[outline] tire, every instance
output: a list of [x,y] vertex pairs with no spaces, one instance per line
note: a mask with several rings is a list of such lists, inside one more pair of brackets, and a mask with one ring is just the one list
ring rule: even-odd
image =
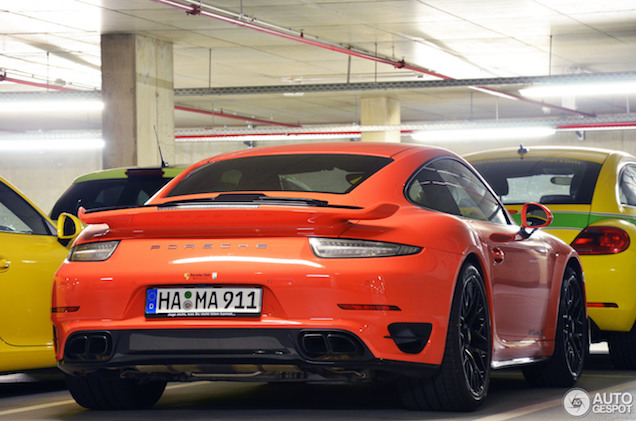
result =
[[554,352],[552,356],[546,361],[528,366],[522,369],[524,376],[529,383],[537,386],[550,387],[570,387],[577,382],[581,374],[589,345],[585,297],[580,277],[574,269],[568,267],[565,272],[561,288]]
[[492,352],[492,337],[490,312],[481,274],[474,265],[467,263],[463,266],[455,289],[450,316],[444,356],[440,369],[433,378],[426,379],[406,377],[400,379],[399,387],[401,397],[406,407],[413,410],[473,411],[483,403],[489,389]]
[[629,332],[612,332],[608,337],[608,343],[610,356],[614,365],[617,369],[636,370],[636,323]]
[[66,383],[72,396],[78,404],[87,409],[112,410],[144,409],[153,406],[161,397],[166,385],[166,381],[156,380],[143,382],[137,379],[121,379],[118,372],[102,371],[80,376],[74,376],[66,375]]

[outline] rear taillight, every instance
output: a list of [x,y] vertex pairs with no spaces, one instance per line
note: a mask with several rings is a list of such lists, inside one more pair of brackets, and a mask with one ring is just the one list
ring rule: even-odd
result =
[[419,253],[422,249],[419,247],[394,243],[363,240],[334,238],[321,238],[316,237],[308,239],[315,255],[322,258],[354,258],[377,257],[398,256],[409,255]]
[[585,229],[579,234],[571,244],[574,249],[581,255],[617,254],[627,249],[630,244],[630,239],[628,233],[619,228],[607,226],[593,226]]

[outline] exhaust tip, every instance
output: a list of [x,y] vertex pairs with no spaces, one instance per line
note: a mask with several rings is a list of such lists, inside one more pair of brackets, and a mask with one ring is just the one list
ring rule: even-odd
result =
[[93,333],[80,333],[72,335],[67,341],[65,352],[65,359],[70,360],[79,360],[83,361],[92,360],[103,360],[110,357],[112,350],[112,338],[110,334],[106,332],[97,332]]
[[363,354],[363,348],[359,341],[355,336],[342,332],[333,332],[326,331],[322,332],[301,332],[300,337],[300,350],[311,359],[318,359],[322,360],[335,359],[351,359],[360,358]]

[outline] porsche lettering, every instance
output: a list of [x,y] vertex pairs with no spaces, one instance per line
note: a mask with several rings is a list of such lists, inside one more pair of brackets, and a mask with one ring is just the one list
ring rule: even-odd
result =
[[254,248],[259,249],[263,249],[267,248],[267,244],[265,243],[248,244],[246,243],[235,244],[229,243],[221,243],[217,244],[211,243],[206,243],[199,246],[192,244],[179,245],[175,244],[170,244],[166,246],[156,245],[151,245],[150,250],[156,250],[165,249],[169,250],[188,249],[214,249],[212,248],[229,249],[234,248],[241,249]]

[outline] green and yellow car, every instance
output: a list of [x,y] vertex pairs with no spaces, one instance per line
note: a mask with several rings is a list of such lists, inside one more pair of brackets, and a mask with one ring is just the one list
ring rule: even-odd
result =
[[545,230],[572,245],[580,254],[586,281],[588,314],[592,322],[592,341],[608,341],[612,360],[617,368],[636,369],[636,157],[619,151],[577,147],[522,147],[470,153],[466,157],[487,180],[513,215],[518,215],[523,203],[538,202],[547,206],[554,215],[554,222]]
[[77,215],[79,208],[83,207],[87,210],[101,208],[141,206],[153,195],[168,182],[177,175],[184,171],[185,166],[178,167],[151,167],[117,168],[92,172],[76,178],[68,188],[60,197],[53,207],[50,215],[51,219],[55,221],[61,213],[65,212],[73,215]]
[[52,367],[56,366],[53,342],[53,326],[50,319],[53,276],[69,252],[67,245],[81,229],[81,222],[76,218],[66,214],[61,215],[57,227],[30,201],[14,187],[0,177],[0,373],[13,372]]

